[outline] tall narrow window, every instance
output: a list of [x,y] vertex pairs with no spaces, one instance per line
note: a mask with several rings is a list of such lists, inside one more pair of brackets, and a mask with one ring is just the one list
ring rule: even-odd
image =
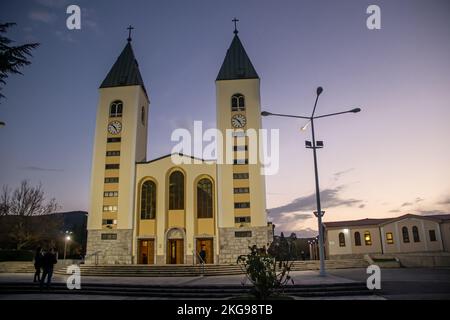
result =
[[412,229],[413,234],[413,238],[414,242],[420,242],[420,238],[418,228],[417,226],[413,226]]
[[169,180],[169,210],[180,210],[184,209],[184,174],[180,171],[175,171],[170,175]]
[[122,117],[123,105],[122,101],[117,100],[112,103],[111,102],[110,109],[110,117]]
[[141,193],[141,219],[155,219],[156,213],[156,184],[152,181],[146,181],[142,184]]
[[367,230],[364,234],[365,245],[368,246],[372,245],[371,236],[370,232],[368,231]]
[[361,246],[361,237],[359,232],[355,232],[354,237],[355,242],[355,246]]
[[245,98],[242,94],[236,93],[238,94],[234,94],[231,99],[231,110],[234,111],[245,111]]
[[406,226],[402,228],[402,232],[403,240],[404,243],[408,243],[410,242],[409,238],[409,234],[408,229]]
[[341,247],[345,247],[346,243],[345,245],[345,237],[344,233],[340,232],[342,233],[339,233],[339,246]]
[[200,180],[197,185],[197,218],[213,218],[213,186],[211,180],[205,178]]
[[141,111],[141,119],[142,125],[146,126],[145,125],[145,116],[146,116],[145,112],[145,108],[146,107],[142,106]]
[[429,230],[429,235],[431,243],[432,242],[437,241],[436,236],[435,230]]

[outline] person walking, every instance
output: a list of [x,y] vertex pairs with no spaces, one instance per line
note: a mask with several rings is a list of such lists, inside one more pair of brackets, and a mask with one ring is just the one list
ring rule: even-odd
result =
[[206,263],[206,259],[207,255],[206,252],[205,247],[206,246],[202,245],[201,250],[199,253],[199,255],[201,259],[201,263],[204,264]]
[[39,246],[36,250],[34,258],[34,265],[35,269],[34,280],[33,282],[40,282],[40,277],[42,265],[42,257],[43,259],[42,252],[42,248],[40,247]]
[[43,257],[42,263],[43,273],[40,282],[41,291],[44,285],[45,279],[47,276],[47,281],[46,285],[47,289],[49,289],[51,284],[51,280],[53,275],[53,270],[54,266],[57,262],[57,258],[54,247],[53,249],[52,247]]

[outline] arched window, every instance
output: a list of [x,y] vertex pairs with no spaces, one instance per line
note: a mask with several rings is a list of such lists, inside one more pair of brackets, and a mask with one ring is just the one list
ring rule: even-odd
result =
[[345,237],[344,233],[340,232],[342,233],[339,233],[339,246],[341,247],[345,247],[346,243],[345,245]]
[[197,218],[213,218],[213,185],[211,180],[204,178],[199,181],[197,185]]
[[175,171],[170,174],[169,181],[169,210],[184,210],[184,174],[180,171]]
[[234,94],[231,99],[231,110],[234,111],[245,111],[245,97],[241,94],[237,93],[239,94]]
[[369,231],[365,231],[364,235],[365,245],[368,246],[372,245],[371,236],[370,232]]
[[361,237],[359,232],[355,232],[354,236],[355,246],[361,246]]
[[112,103],[111,102],[110,109],[110,117],[122,117],[123,105],[122,101],[117,100]]
[[420,242],[420,238],[418,228],[417,226],[413,226],[412,228],[413,238],[414,242]]
[[141,219],[155,219],[156,213],[156,184],[152,181],[146,181],[142,184],[141,191]]
[[408,243],[410,242],[409,238],[409,234],[408,229],[406,226],[402,228],[403,241],[404,243]]

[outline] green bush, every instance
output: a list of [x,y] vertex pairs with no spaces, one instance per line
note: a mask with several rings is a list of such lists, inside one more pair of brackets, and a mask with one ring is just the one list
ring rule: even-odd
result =
[[34,257],[34,252],[29,250],[0,250],[0,262],[7,261],[32,261]]

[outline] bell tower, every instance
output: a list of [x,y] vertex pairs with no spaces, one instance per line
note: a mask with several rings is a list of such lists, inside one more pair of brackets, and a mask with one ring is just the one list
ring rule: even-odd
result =
[[135,178],[136,162],[145,161],[146,157],[149,100],[132,47],[130,34],[126,45],[99,88],[99,100],[97,108],[96,124],[91,174],[90,200],[88,222],[87,263],[124,264],[132,263],[132,253],[134,218],[133,219],[134,206]]
[[[261,172],[261,164],[258,157],[250,157],[252,151],[258,155],[258,150],[251,148],[259,148],[257,134],[261,128],[260,79],[241,42],[235,24],[234,37],[228,50],[216,80],[217,127],[225,138],[227,130],[231,130],[232,150],[223,150],[223,156],[227,151],[232,153],[232,163],[226,163],[218,165],[218,201],[219,215],[218,224],[220,237],[219,242],[220,250],[219,263],[234,263],[239,255],[248,253],[248,246],[255,245],[259,247],[268,245],[268,232],[265,195],[265,180]],[[224,143],[224,149],[230,146]],[[234,19],[236,25],[238,20]]]

